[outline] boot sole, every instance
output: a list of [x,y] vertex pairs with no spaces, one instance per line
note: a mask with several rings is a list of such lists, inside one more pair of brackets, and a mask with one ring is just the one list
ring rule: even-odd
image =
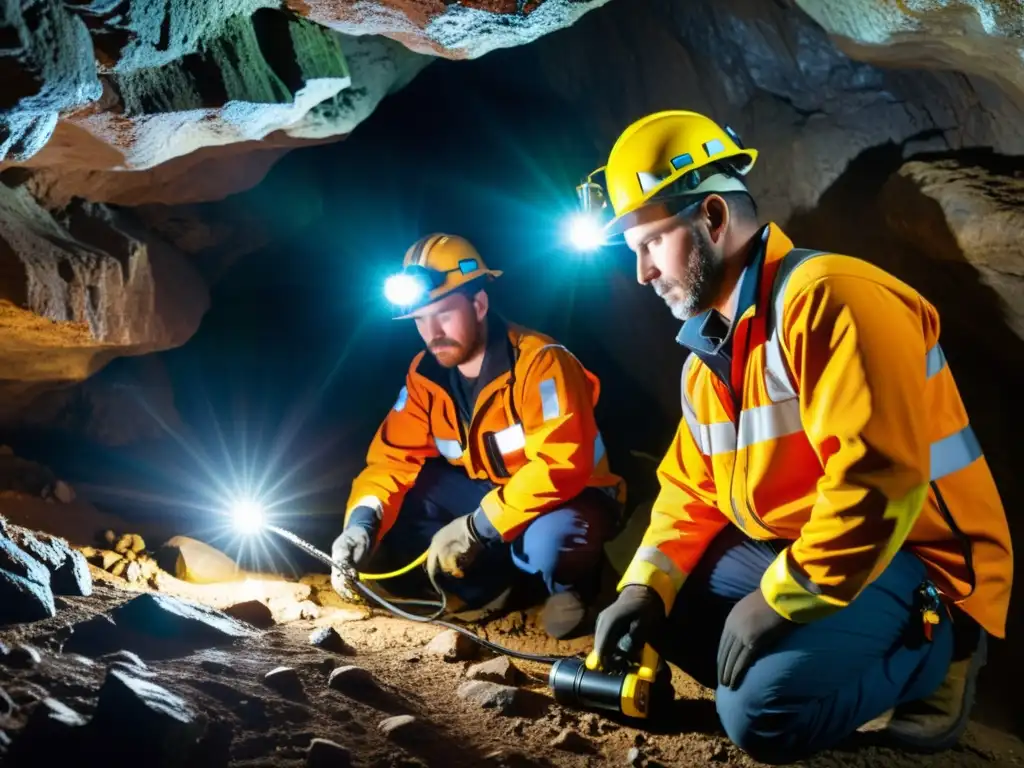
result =
[[902,748],[924,752],[937,752],[952,748],[959,742],[968,725],[975,700],[977,677],[980,670],[987,662],[987,634],[982,630],[977,650],[973,654],[968,672],[960,715],[951,727],[939,735],[930,737],[921,737],[889,730],[883,731],[889,741]]

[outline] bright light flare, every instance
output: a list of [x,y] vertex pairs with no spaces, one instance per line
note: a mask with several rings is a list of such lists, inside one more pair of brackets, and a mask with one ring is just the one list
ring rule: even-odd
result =
[[602,225],[599,219],[592,214],[582,213],[577,213],[570,218],[568,226],[568,239],[573,248],[580,251],[593,251],[604,245],[606,240]]
[[261,532],[265,524],[265,510],[262,504],[256,501],[248,499],[236,501],[232,509],[232,518],[234,527],[240,534],[251,535]]
[[385,296],[390,303],[397,306],[410,306],[415,303],[422,297],[424,290],[422,282],[412,275],[398,274],[388,278],[385,283]]

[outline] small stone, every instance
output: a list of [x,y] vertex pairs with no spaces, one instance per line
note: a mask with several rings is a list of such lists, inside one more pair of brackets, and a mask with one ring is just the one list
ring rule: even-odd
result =
[[453,630],[447,630],[440,633],[431,640],[425,648],[426,652],[436,655],[442,656],[445,661],[452,662],[470,660],[475,659],[479,651],[479,645],[468,637]]
[[473,680],[480,680],[510,685],[514,685],[520,677],[519,671],[508,657],[502,656],[471,666],[466,673],[466,678]]
[[512,716],[519,715],[535,715],[546,709],[549,703],[547,698],[534,692],[514,687],[478,680],[463,683],[457,690],[457,696],[486,709],[496,709],[500,714]]
[[124,534],[114,543],[114,551],[123,555],[125,553],[131,550],[132,540],[132,534]]
[[390,717],[382,721],[377,729],[390,740],[403,746],[412,746],[437,739],[436,737],[426,725],[411,715],[405,714]]
[[592,754],[597,751],[593,743],[571,728],[565,728],[550,742],[550,746],[559,749],[580,754]]
[[100,561],[99,565],[104,569],[102,570],[110,571],[116,563],[117,563],[123,560],[122,554],[108,550],[98,552]]
[[633,747],[628,752],[626,761],[628,766],[636,766],[640,764],[642,760],[642,755],[638,747]]
[[328,686],[333,689],[348,694],[364,692],[368,690],[379,690],[379,684],[371,673],[363,668],[351,665],[336,668],[330,674],[328,681]]
[[137,562],[133,562],[129,561],[124,572],[124,577],[128,582],[133,583],[139,581],[142,571],[140,564]]
[[283,695],[291,697],[301,696],[303,692],[303,687],[297,671],[292,667],[279,666],[267,673],[264,677],[264,682],[270,687]]
[[2,656],[2,663],[10,668],[17,669],[30,669],[36,667],[41,663],[42,659],[40,652],[35,648],[29,645],[19,645],[12,649],[6,654]]
[[118,538],[116,533],[112,530],[107,529],[103,534],[102,539],[109,545],[113,546],[116,542]]
[[341,636],[334,627],[327,626],[317,629],[312,632],[309,637],[310,644],[325,650],[344,655],[355,655],[355,651]]
[[224,612],[234,618],[261,629],[265,629],[274,626],[275,622],[272,612],[266,604],[258,600],[250,600],[227,607]]
[[69,550],[68,556],[61,566],[52,575],[51,581],[53,590],[56,594],[71,596],[91,596],[93,591],[93,584],[87,561],[83,554],[74,550]]
[[69,504],[74,503],[76,496],[75,492],[69,484],[62,480],[57,480],[53,487],[53,496],[62,503]]
[[130,534],[130,549],[129,551],[137,555],[143,552],[146,548],[144,540],[139,534]]
[[136,553],[130,550],[123,553],[123,557],[130,562],[134,562],[137,557]]
[[114,563],[109,572],[116,577],[123,577],[129,563],[130,562],[122,557]]
[[333,741],[320,738],[314,738],[309,745],[306,764],[308,768],[348,768],[352,764],[349,750]]

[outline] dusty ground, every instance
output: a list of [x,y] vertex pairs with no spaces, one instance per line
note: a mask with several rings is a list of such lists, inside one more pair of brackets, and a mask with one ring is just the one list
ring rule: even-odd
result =
[[[439,765],[527,765],[590,766],[594,765],[757,766],[729,743],[719,729],[710,694],[676,672],[674,683],[679,698],[665,720],[644,731],[596,714],[570,711],[539,697],[520,716],[508,716],[456,696],[469,665],[481,659],[450,662],[425,647],[440,631],[339,603],[316,577],[306,580],[312,585],[250,582],[225,585],[188,585],[167,577],[163,590],[220,607],[255,597],[269,603],[279,623],[250,640],[181,657],[146,661],[154,682],[179,695],[209,717],[207,739],[220,745],[209,752],[208,763],[244,766],[305,766],[311,739],[326,738],[348,748],[354,766]],[[68,626],[113,608],[148,588],[125,588],[125,583],[93,568],[95,591],[91,597],[60,597],[55,619],[0,629],[0,642],[12,647],[25,642],[41,650],[42,663],[31,669],[13,669],[0,665],[0,686],[19,707],[17,718],[6,723],[11,733],[46,694],[89,717],[108,663],[59,651]],[[862,742],[805,763],[816,767],[861,766],[1024,766],[1024,744],[1016,738],[974,724],[961,747],[937,756],[908,756]],[[585,649],[587,640],[558,644],[539,635],[531,615],[516,612],[481,627],[484,633],[517,649],[543,653],[571,653]],[[331,670],[353,664],[372,673],[380,687],[357,686],[346,694],[327,686]],[[309,634],[321,626],[334,626],[356,654],[334,654],[310,645]],[[263,681],[267,672],[282,665],[296,669],[303,687],[300,693],[279,693]],[[520,685],[545,698],[546,667],[516,661],[524,676]],[[400,714],[412,714],[418,722],[387,735],[380,730],[381,722]],[[553,744],[568,729],[583,738],[582,754]]]

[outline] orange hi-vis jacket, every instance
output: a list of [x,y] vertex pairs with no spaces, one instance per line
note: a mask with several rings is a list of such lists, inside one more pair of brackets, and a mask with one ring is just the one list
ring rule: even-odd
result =
[[479,507],[505,541],[513,541],[534,518],[569,501],[589,486],[609,489],[609,494],[621,501],[626,491],[622,479],[611,472],[593,411],[600,392],[599,380],[566,349],[545,335],[492,318],[489,323],[489,338],[470,418],[462,417],[451,387],[456,369],[446,370],[426,351],[419,353],[411,363],[403,389],[375,435],[367,454],[367,466],[353,482],[345,520],[356,506],[376,507],[382,514],[378,540],[393,526],[406,493],[413,485],[425,460],[441,456],[476,479],[487,479],[496,485],[484,498]]
[[1009,529],[998,493],[939,343],[939,317],[934,307],[908,285],[865,261],[842,255],[800,250],[772,223],[764,229],[762,243],[740,278],[732,327],[711,311],[686,322],[678,340],[690,349],[682,374],[683,419],[658,471],[661,486],[644,539],[619,585],[645,584],[659,592],[669,611],[681,586],[715,536],[731,522],[753,539],[792,541],[763,576],[760,589],[769,603],[782,617],[801,623],[824,617],[850,603],[884,569],[899,550],[908,549],[924,562],[928,575],[948,601],[955,602],[993,636],[1004,637],[1013,568]]

